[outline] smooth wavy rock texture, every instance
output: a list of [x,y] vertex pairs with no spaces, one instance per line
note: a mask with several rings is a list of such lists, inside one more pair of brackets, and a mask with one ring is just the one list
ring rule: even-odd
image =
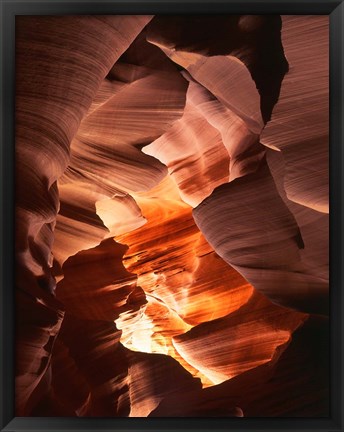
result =
[[[281,87],[281,95],[274,111],[272,120],[267,126],[262,134],[261,141],[264,145],[280,150],[284,156],[286,169],[284,180],[284,186],[287,196],[290,200],[323,213],[328,213],[328,203],[329,199],[328,186],[329,178],[328,174],[329,154],[329,100],[328,96],[329,76],[329,46],[327,42],[329,29],[328,20],[320,16],[309,16],[298,18],[291,16],[283,17],[283,25],[282,38],[285,54],[292,67],[286,76]],[[304,41],[304,48],[307,54],[306,58],[299,48],[300,41]],[[297,136],[290,130],[298,130]],[[312,71],[311,80],[308,71]]]
[[16,416],[93,417],[321,417],[329,414],[328,323],[329,296],[328,151],[328,16],[227,15],[119,16],[26,16],[16,18]]

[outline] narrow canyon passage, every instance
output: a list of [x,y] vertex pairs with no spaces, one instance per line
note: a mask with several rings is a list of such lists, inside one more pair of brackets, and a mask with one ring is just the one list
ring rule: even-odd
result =
[[16,40],[17,59],[16,92],[16,286],[17,327],[16,406],[17,416],[145,417],[260,417],[327,416],[329,407],[328,334],[329,227],[328,222],[328,16],[142,16],[18,17]]

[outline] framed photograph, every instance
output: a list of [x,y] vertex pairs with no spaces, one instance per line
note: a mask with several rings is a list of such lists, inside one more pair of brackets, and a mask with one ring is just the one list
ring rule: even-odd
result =
[[343,431],[343,225],[343,1],[337,1],[139,1],[1,1],[2,138],[1,157],[1,431],[244,431]]

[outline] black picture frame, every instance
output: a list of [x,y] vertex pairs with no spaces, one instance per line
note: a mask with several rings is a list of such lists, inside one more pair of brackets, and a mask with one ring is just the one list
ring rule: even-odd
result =
[[[0,0],[1,32],[1,181],[1,236],[0,241],[1,313],[0,385],[1,389],[0,416],[1,431],[119,431],[197,431],[201,432],[226,430],[241,431],[343,431],[343,319],[343,271],[344,265],[343,246],[344,242],[343,231],[343,173],[344,169],[343,148],[343,85],[344,5],[342,0],[285,0],[281,1],[265,0],[186,0],[108,0],[96,1],[40,0],[32,1]],[[129,419],[87,418],[14,417],[14,408],[14,278],[14,144],[15,108],[14,104],[15,84],[15,16],[20,15],[47,15],[132,14],[242,13],[251,14],[325,14],[330,16],[330,229],[330,261],[331,346],[330,360],[331,370],[331,412],[329,418],[225,418],[133,418]]]

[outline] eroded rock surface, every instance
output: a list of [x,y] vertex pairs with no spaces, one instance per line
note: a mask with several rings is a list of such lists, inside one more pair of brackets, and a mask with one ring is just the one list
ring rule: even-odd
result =
[[157,417],[328,416],[328,407],[328,261],[328,17],[322,16],[187,15],[181,16],[86,16],[16,17],[16,297],[17,313],[16,416]]

